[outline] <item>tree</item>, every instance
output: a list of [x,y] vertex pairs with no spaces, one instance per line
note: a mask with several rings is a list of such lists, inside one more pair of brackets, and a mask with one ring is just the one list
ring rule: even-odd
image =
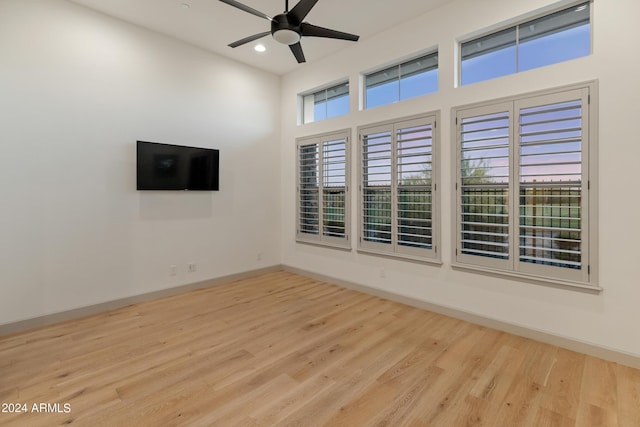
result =
[[482,159],[473,160],[468,158],[464,158],[461,163],[461,167],[462,181],[463,185],[470,184],[486,184],[492,182],[491,178],[487,176],[487,171],[489,167],[486,160]]

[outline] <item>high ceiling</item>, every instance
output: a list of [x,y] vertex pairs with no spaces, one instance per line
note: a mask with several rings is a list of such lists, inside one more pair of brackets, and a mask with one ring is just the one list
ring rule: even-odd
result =
[[[260,32],[269,31],[270,22],[230,6],[217,0],[70,0],[77,3],[132,23],[176,38],[205,49],[280,75],[284,74],[304,65],[298,64],[287,46],[279,44],[269,36],[233,49],[227,46],[229,43]],[[305,20],[316,25],[359,35],[361,41],[372,35],[436,8],[452,0],[405,0],[401,2],[386,0],[319,0]],[[354,42],[308,37],[301,41],[308,64],[348,46]],[[285,0],[238,0],[243,3],[271,17],[285,10]],[[259,42],[266,47],[266,52],[258,53],[253,49]],[[298,1],[290,0],[289,9],[293,8]]]

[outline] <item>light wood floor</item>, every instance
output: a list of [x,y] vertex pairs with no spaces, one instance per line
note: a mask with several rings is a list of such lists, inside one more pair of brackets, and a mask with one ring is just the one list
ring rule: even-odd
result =
[[133,306],[0,339],[0,403],[27,403],[30,412],[34,403],[70,404],[71,413],[0,414],[0,426],[51,426],[65,424],[93,426],[390,426],[625,426],[640,427],[640,371],[537,342],[341,288],[283,271]]

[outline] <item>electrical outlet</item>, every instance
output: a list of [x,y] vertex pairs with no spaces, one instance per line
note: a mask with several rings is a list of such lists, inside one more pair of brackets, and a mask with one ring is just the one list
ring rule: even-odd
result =
[[386,276],[386,272],[384,268],[380,268],[379,273],[379,277],[381,278],[385,278]]
[[260,252],[258,252],[256,256],[256,260],[259,261],[263,260],[262,259],[262,253]]
[[187,266],[187,271],[191,273],[197,271],[197,264],[195,263],[188,263]]
[[171,265],[169,268],[169,272],[170,276],[176,276],[177,274],[177,266],[175,265]]

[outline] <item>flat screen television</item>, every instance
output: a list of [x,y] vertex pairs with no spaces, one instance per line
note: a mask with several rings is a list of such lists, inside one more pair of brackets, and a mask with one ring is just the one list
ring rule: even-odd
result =
[[166,190],[219,191],[219,150],[175,145],[142,141],[137,141],[137,190]]

